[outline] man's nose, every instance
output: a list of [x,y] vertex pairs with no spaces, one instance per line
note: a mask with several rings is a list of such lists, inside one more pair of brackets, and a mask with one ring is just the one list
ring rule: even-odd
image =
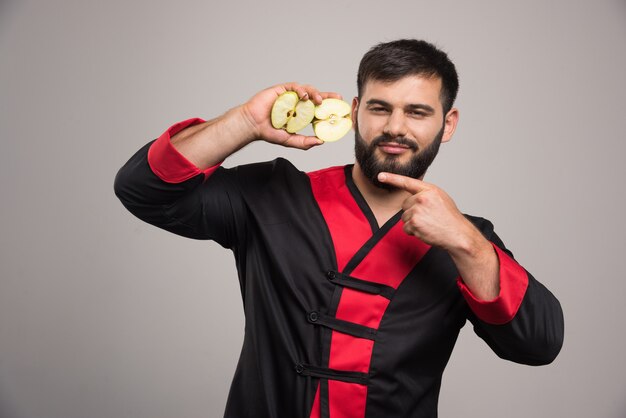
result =
[[407,132],[406,123],[406,118],[402,110],[395,110],[390,113],[387,119],[386,124],[384,128],[383,133],[391,137],[402,137],[406,136]]

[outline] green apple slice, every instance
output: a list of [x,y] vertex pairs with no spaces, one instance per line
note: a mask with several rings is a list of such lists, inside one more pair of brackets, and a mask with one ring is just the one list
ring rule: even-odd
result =
[[313,119],[315,106],[311,100],[300,100],[296,92],[288,91],[278,96],[275,101],[271,111],[271,120],[272,126],[276,129],[284,129],[290,133],[294,133],[306,127]]
[[352,121],[348,118],[339,118],[332,120],[321,120],[313,122],[313,126],[316,137],[325,142],[333,142],[339,140],[349,132],[352,126]]
[[296,105],[293,113],[287,123],[286,127],[286,131],[290,133],[294,133],[301,130],[311,123],[314,118],[315,104],[310,100],[305,100],[307,101],[299,100]]
[[278,96],[273,105],[271,112],[271,120],[272,126],[276,129],[282,129],[286,125],[295,106],[299,99],[298,94],[292,91],[288,91]]
[[313,128],[316,136],[325,142],[333,142],[339,140],[349,132],[352,126],[352,121],[350,117],[351,107],[348,103],[342,100],[333,98],[323,99],[322,104],[315,107],[315,119],[313,122]]

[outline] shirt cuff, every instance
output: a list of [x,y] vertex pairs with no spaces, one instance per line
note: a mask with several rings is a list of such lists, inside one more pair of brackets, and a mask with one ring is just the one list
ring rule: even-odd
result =
[[177,123],[168,128],[158,139],[153,142],[148,151],[147,161],[152,171],[162,180],[168,183],[180,183],[200,174],[204,174],[204,181],[221,165],[221,162],[211,167],[201,170],[180,153],[171,143],[171,136],[190,126],[205,122],[205,120],[198,118],[192,118]]
[[487,323],[499,325],[504,324],[512,320],[516,314],[524,297],[528,284],[528,276],[523,267],[496,245],[492,243],[499,260],[499,269],[500,291],[499,295],[494,299],[487,301],[481,300],[476,298],[465,284],[460,276],[457,279],[457,283],[463,295],[471,309],[476,314],[478,318]]

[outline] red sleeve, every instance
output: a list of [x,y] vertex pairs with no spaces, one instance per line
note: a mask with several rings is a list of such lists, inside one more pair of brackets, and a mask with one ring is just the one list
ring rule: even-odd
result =
[[164,132],[157,140],[153,142],[148,151],[148,163],[151,169],[159,178],[168,183],[180,183],[197,175],[203,173],[206,180],[221,164],[221,162],[211,167],[201,170],[181,154],[170,142],[171,137],[180,131],[190,126],[205,122],[202,118],[192,118],[173,125]]
[[457,279],[457,283],[463,295],[473,312],[483,321],[492,324],[504,324],[512,320],[519,308],[526,292],[528,285],[528,276],[525,270],[512,258],[496,245],[492,243],[499,260],[500,293],[496,298],[488,301],[481,300],[476,298],[465,284],[460,276]]

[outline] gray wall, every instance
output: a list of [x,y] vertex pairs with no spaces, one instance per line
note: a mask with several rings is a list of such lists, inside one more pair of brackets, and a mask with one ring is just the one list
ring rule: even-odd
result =
[[[446,189],[464,212],[488,217],[519,260],[560,298],[566,315],[566,340],[562,353],[552,365],[538,368],[518,365],[498,359],[466,325],[444,377],[440,405],[441,417],[626,417],[625,254],[625,135],[623,130],[626,63],[626,4],[617,0],[378,2],[365,1],[251,2],[247,4],[201,1],[1,0],[0,5],[0,229],[0,417],[9,418],[221,417],[243,336],[241,300],[231,255],[215,243],[187,240],[142,223],[127,212],[113,194],[113,176],[130,155],[174,122],[194,116],[213,118],[267,86],[293,80],[340,92],[349,100],[356,94],[356,71],[360,57],[372,44],[401,37],[422,37],[443,47],[456,62],[461,78],[459,127],[452,141],[445,145],[426,179]],[[353,161],[352,136],[307,152],[256,143],[227,160],[226,166],[284,156],[305,171]]]

